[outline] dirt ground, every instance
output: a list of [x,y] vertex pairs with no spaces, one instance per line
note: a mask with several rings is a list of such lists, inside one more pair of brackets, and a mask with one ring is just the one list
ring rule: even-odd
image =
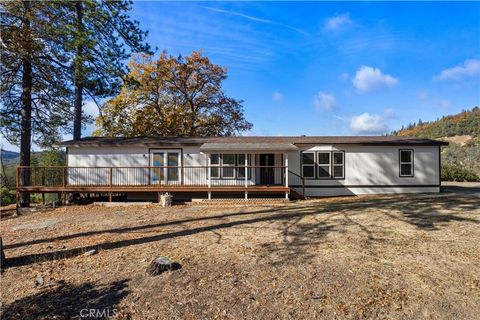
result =
[[[166,209],[155,206],[127,207],[69,206],[41,212],[32,212],[2,219],[1,230],[9,266],[1,275],[1,303],[2,319],[58,319],[106,317],[117,319],[358,319],[364,318],[395,319],[478,319],[480,315],[480,198],[478,194],[443,194],[370,197],[355,197],[302,201],[294,203],[211,206],[177,206]],[[145,272],[151,260],[158,256],[166,256],[181,264],[182,269],[151,277]],[[97,248],[98,253],[90,255],[84,253]]]

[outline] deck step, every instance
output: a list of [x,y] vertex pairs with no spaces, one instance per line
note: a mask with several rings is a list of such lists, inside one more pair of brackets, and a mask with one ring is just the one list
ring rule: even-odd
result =
[[306,199],[305,195],[304,195],[301,193],[292,188],[289,188],[289,194],[296,199],[300,199],[304,200]]

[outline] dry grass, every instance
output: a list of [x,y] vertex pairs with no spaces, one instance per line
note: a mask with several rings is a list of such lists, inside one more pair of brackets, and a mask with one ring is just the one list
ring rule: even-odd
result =
[[[103,208],[91,206],[60,208],[52,211],[29,214],[0,222],[10,266],[3,274],[1,287],[3,318],[78,318],[81,310],[87,308],[102,310],[115,318],[150,319],[205,319],[220,318],[305,319],[309,318],[468,319],[478,318],[480,307],[480,201],[476,195],[427,196],[410,196],[348,198],[299,202],[290,204],[208,207],[181,206],[168,209],[153,207],[127,207]],[[150,261],[162,254],[182,264],[182,269],[151,277],[144,273]],[[44,286],[34,287],[34,280],[38,275],[44,278]],[[87,256],[82,253],[92,248],[99,248],[98,254]]]

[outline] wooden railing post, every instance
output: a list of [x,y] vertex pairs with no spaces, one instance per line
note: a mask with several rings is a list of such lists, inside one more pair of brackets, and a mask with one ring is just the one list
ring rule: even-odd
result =
[[67,167],[63,167],[62,170],[62,187],[65,187],[66,183],[66,173]]
[[302,193],[303,197],[307,198],[305,196],[305,179],[302,175]]
[[148,185],[151,185],[151,166],[149,166],[148,169]]
[[109,167],[109,186],[111,190],[113,186],[113,167]]

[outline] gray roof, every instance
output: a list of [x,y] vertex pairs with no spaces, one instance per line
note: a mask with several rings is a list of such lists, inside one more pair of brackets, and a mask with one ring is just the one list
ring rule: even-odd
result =
[[284,151],[295,151],[299,148],[290,143],[280,143],[276,142],[268,143],[241,143],[205,143],[200,146],[200,151],[205,152],[219,152],[230,151],[234,152],[253,151],[265,152]]
[[86,137],[79,140],[72,140],[60,142],[55,146],[66,147],[96,146],[100,147],[113,146],[170,146],[203,145],[204,143],[227,144],[249,143],[252,144],[291,144],[295,145],[304,144],[321,145],[344,144],[377,145],[448,145],[448,142],[423,138],[394,136],[244,136],[222,137],[164,137],[159,136],[155,137]]

